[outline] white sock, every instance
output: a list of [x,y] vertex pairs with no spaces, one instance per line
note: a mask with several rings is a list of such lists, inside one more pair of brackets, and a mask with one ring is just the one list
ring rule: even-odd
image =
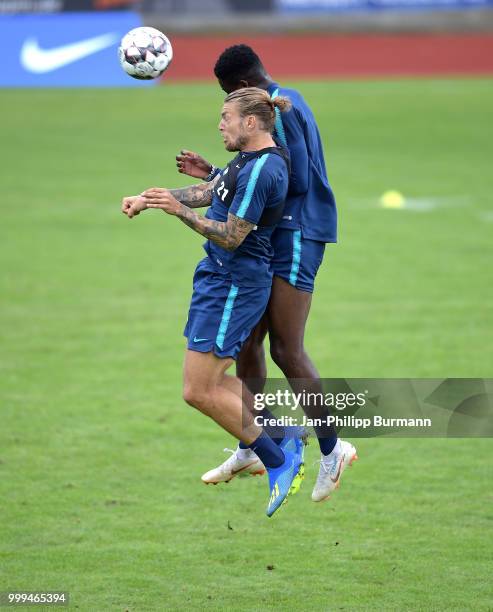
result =
[[254,451],[253,451],[249,448],[243,449],[245,448],[240,448],[239,445],[236,451],[237,456],[240,461],[244,461],[250,458],[255,455]]

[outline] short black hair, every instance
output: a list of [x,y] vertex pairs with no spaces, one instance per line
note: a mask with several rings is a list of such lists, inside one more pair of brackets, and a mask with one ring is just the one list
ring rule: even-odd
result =
[[249,81],[253,78],[261,76],[266,72],[259,57],[252,48],[244,44],[239,44],[230,47],[224,50],[219,57],[215,65],[214,70],[215,75],[220,81],[227,82],[238,82],[241,80],[245,80]]

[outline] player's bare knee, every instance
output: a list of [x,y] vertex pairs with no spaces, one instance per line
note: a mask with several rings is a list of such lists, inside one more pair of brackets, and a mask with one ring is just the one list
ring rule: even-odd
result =
[[292,366],[302,362],[304,357],[304,350],[302,346],[298,346],[294,344],[289,344],[285,343],[281,340],[271,338],[270,345],[270,353],[273,360],[280,369],[283,370],[290,366]]
[[203,412],[207,412],[210,402],[210,398],[209,394],[207,390],[195,384],[186,381],[183,388],[183,398],[186,403],[191,406]]
[[183,399],[187,404],[195,408],[194,404],[196,399],[195,392],[193,386],[185,384],[183,388],[183,394],[182,392]]

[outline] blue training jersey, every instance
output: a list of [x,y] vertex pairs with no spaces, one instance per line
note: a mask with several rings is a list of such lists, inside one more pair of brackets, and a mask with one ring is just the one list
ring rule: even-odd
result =
[[291,159],[291,170],[289,190],[282,220],[278,227],[301,230],[304,238],[325,242],[337,242],[337,215],[335,199],[327,177],[322,144],[318,128],[311,110],[299,92],[295,90],[280,87],[277,83],[272,83],[267,90],[272,97],[279,95],[288,97],[292,103],[291,111],[282,113],[276,108],[275,137],[278,143],[288,148]]
[[263,287],[270,286],[272,281],[271,261],[273,254],[270,238],[276,226],[277,220],[282,215],[288,189],[289,175],[287,162],[276,147],[256,152],[241,152],[222,170],[214,190],[212,203],[206,214],[207,218],[223,222],[227,221],[228,212],[257,226],[246,237],[241,245],[235,251],[228,251],[209,240],[203,245],[208,256],[207,265],[208,269],[217,273],[230,275],[233,283],[238,286],[254,286]]

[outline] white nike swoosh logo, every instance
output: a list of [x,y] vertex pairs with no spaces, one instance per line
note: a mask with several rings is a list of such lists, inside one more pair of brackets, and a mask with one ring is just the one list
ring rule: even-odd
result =
[[27,71],[38,74],[50,72],[93,54],[99,51],[111,46],[117,42],[119,38],[118,34],[114,33],[108,33],[94,37],[77,42],[49,49],[41,49],[36,38],[30,38],[24,41],[20,54],[20,60],[22,65]]

